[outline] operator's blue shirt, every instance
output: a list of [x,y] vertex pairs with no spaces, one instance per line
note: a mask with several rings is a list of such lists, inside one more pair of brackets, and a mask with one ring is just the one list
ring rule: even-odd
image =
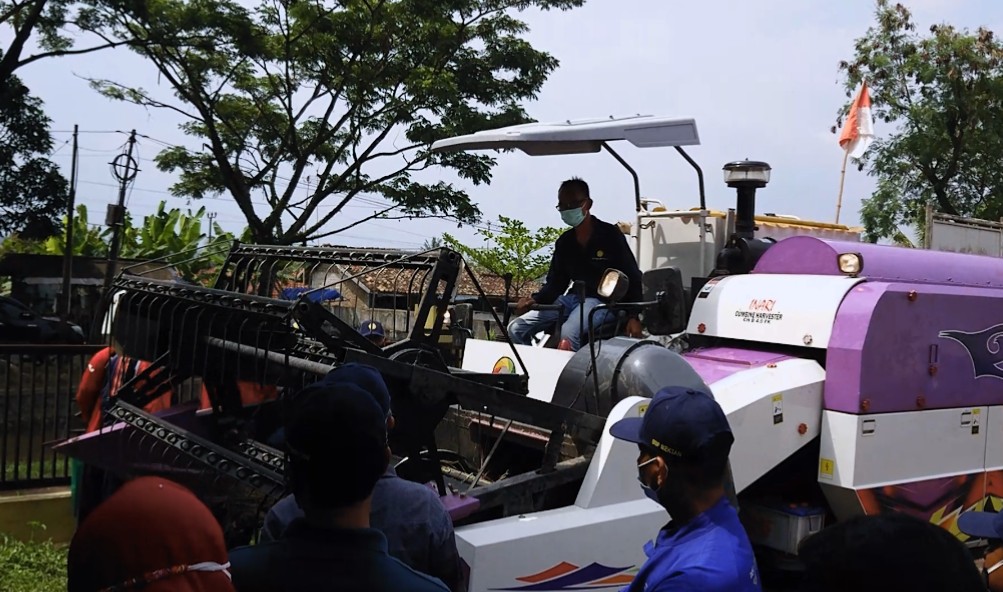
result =
[[725,497],[712,507],[684,525],[675,527],[671,521],[658,535],[656,540],[645,545],[645,552],[648,558],[631,584],[620,592],[761,592],[760,578],[751,545],[735,510]]

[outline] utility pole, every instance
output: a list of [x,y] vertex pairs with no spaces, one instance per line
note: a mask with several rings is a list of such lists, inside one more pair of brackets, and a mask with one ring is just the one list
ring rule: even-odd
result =
[[73,230],[78,161],[78,125],[75,123],[72,140],[71,175],[68,199],[62,285],[61,312],[60,316],[66,321],[71,311],[71,285],[73,254]]
[[136,132],[133,128],[129,137],[127,154],[118,155],[111,164],[113,174],[119,182],[120,187],[117,205],[109,204],[106,216],[106,224],[112,227],[113,231],[103,288],[108,291],[114,278],[116,265],[121,245],[121,235],[125,217],[125,202],[127,187],[135,178],[138,172],[138,164],[132,156],[133,150],[136,140]]
[[209,221],[208,236],[208,242],[211,243],[213,236],[213,230],[214,220],[218,215],[214,212],[209,212],[207,216]]

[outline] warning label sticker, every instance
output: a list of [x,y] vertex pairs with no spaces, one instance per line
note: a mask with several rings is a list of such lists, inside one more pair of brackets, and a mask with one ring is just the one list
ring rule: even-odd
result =
[[819,470],[821,478],[833,479],[834,473],[834,460],[825,458],[820,458],[820,466]]
[[777,394],[772,397],[773,411],[773,421],[774,425],[778,424],[783,422],[783,399],[782,394]]

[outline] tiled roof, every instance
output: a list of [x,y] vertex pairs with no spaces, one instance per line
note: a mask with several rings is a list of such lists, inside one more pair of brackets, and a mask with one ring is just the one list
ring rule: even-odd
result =
[[[423,270],[385,268],[379,270],[371,271],[360,275],[357,279],[364,287],[373,292],[388,294],[403,294],[420,292],[425,273]],[[504,278],[495,274],[475,271],[476,279],[486,296],[500,297],[505,295],[505,285]],[[459,277],[457,295],[473,296],[479,293],[468,275],[464,270]],[[519,295],[525,295],[538,290],[541,285],[537,282],[532,282],[521,291]],[[363,273],[367,269],[362,266],[348,266],[346,270],[349,276]]]

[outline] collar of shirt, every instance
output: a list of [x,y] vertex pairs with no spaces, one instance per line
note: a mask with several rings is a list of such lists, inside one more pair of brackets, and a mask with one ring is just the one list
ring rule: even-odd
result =
[[643,549],[648,557],[677,543],[679,539],[684,538],[690,533],[700,529],[711,523],[719,523],[730,508],[730,504],[725,496],[715,504],[686,523],[676,526],[673,520],[660,530],[655,540],[647,542]]
[[311,525],[302,517],[293,521],[289,526],[284,535],[285,539],[339,546],[352,549],[359,553],[370,552],[388,554],[388,543],[384,534],[378,530],[371,528],[352,529],[336,528],[319,528]]

